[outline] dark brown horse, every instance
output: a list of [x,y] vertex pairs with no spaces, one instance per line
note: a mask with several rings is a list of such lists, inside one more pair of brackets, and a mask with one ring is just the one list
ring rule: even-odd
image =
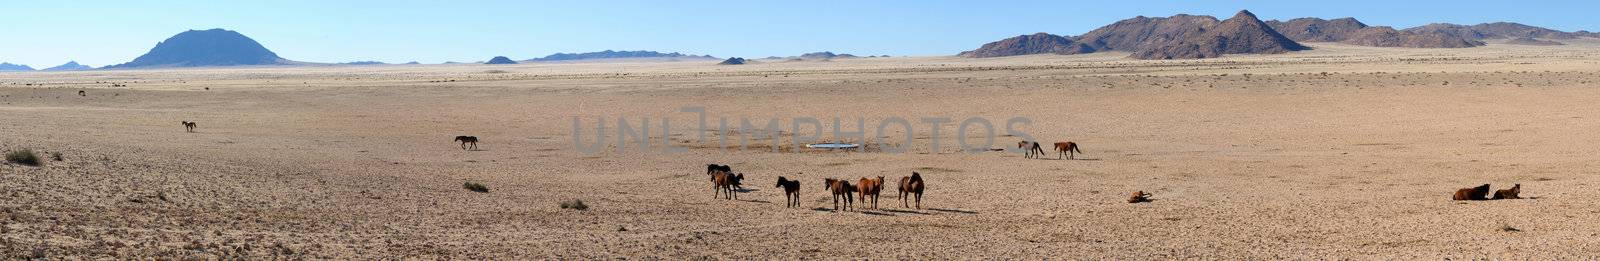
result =
[[182,121],[183,126],[185,127],[187,132],[194,132],[194,130],[197,126],[196,122]]
[[1480,186],[1471,188],[1465,188],[1457,190],[1453,196],[1453,200],[1487,200],[1488,195],[1491,191],[1489,184],[1484,184]]
[[1039,143],[1032,141],[1020,141],[1018,144],[1018,148],[1021,148],[1025,150],[1025,158],[1036,158],[1042,155],[1043,151]]
[[1492,199],[1521,199],[1520,195],[1520,184],[1515,184],[1513,188],[1509,189],[1497,190],[1494,194]]
[[1061,155],[1065,155],[1067,159],[1074,159],[1073,154],[1074,152],[1078,153],[1082,153],[1076,143],[1068,141],[1054,143],[1055,150],[1058,152],[1058,159],[1061,159]]
[[786,207],[800,207],[800,182],[796,180],[789,180],[784,177],[779,176],[775,187],[784,189],[786,200]]
[[899,196],[902,200],[903,206],[910,207],[907,196],[910,194],[914,194],[916,202],[916,209],[923,209],[920,205],[921,198],[925,188],[925,184],[919,173],[914,172],[910,177],[902,177],[899,183]]
[[737,199],[735,187],[737,186],[744,177],[742,174],[737,174],[730,172],[725,172],[719,171],[712,174],[712,180],[714,191],[714,199],[725,191],[728,199],[732,200]]
[[1150,196],[1154,196],[1150,193],[1148,193],[1140,191],[1133,192],[1127,203],[1138,203],[1151,202]]
[[872,209],[878,209],[877,204],[884,182],[884,178],[880,176],[876,179],[861,178],[858,185],[859,189],[859,195],[862,199],[864,203],[870,198],[872,202]]
[[477,150],[478,137],[473,136],[456,136],[453,141],[461,142],[461,145],[464,150],[468,150],[468,144],[471,143],[470,150]]
[[844,209],[845,211],[849,211],[853,202],[852,194],[850,193],[857,191],[856,187],[844,180],[840,180],[829,178],[825,178],[825,185],[832,194],[833,196],[835,206],[834,210],[836,211],[840,210],[839,204],[839,200],[842,196],[845,200]]

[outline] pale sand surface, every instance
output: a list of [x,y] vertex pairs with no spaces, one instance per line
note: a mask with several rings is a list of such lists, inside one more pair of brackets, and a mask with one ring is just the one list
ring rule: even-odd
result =
[[[65,157],[37,168],[0,163],[0,252],[8,258],[252,257],[474,259],[708,258],[719,259],[861,258],[890,259],[1048,258],[1073,259],[1278,258],[1436,259],[1440,258],[1593,259],[1600,248],[1600,87],[1600,41],[1570,41],[1564,46],[1491,46],[1467,49],[1402,49],[1320,44],[1317,50],[1278,55],[1180,61],[1135,61],[1118,54],[992,58],[906,57],[716,66],[715,61],[570,63],[508,65],[342,66],[20,73],[0,73],[0,151],[28,148]],[[717,151],[714,142],[695,143],[694,115],[677,111],[683,106],[706,106],[711,118],[773,118],[818,117],[831,132],[833,117],[866,119],[869,129],[890,116],[913,120],[913,153]],[[1004,152],[960,153],[946,124],[940,151],[931,151],[930,127],[920,117],[987,117],[1000,129],[1010,116],[1034,120],[1025,130],[1044,141],[1072,140],[1084,146],[1080,160],[1030,159]],[[609,121],[671,118],[674,144],[693,148],[682,154],[614,150],[588,156],[573,148],[572,118],[582,118],[587,141],[599,116]],[[921,210],[901,206],[893,188],[886,188],[879,210],[831,212],[831,197],[820,189],[823,178],[900,177],[917,171],[929,184]],[[728,164],[749,176],[739,200],[715,199],[703,171],[706,163]],[[1525,200],[1451,202],[1453,190],[1488,183],[1500,189],[1520,182]],[[783,208],[782,190],[771,187],[779,175],[803,181],[802,208]],[[482,137],[481,151],[464,151],[449,139],[457,134]],[[1154,192],[1154,203],[1125,204],[1128,192]],[[560,202],[575,199],[588,203],[588,211],[560,209]],[[461,188],[466,181],[481,182],[493,191],[479,194]],[[184,133],[183,120],[199,122],[198,133]],[[997,137],[995,149],[1017,141],[1017,137]]]

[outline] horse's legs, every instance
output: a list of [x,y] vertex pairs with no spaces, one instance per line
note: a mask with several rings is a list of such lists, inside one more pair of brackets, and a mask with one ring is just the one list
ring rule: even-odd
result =
[[921,193],[917,193],[916,196],[916,201],[917,209],[922,209],[922,207],[920,205],[920,203],[922,195]]

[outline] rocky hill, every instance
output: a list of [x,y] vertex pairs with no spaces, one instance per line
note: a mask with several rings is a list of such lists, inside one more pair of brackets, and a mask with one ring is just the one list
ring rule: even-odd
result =
[[1564,45],[1563,43],[1554,41],[1546,40],[1542,40],[1529,37],[1517,37],[1519,38],[1514,38],[1505,42],[1505,44],[1524,45],[1545,46]]
[[1042,32],[1030,35],[1023,35],[985,44],[977,49],[960,53],[960,57],[977,58],[994,57],[1039,54],[1078,54],[1095,52],[1095,49],[1085,44],[1076,42],[1069,38]]
[[1328,20],[1317,18],[1298,18],[1282,22],[1274,20],[1265,22],[1270,26],[1292,40],[1303,42],[1337,42],[1358,45],[1381,47],[1436,48],[1460,48],[1482,46],[1483,42],[1451,34],[1432,32],[1419,32],[1401,31],[1385,26],[1369,26],[1353,18],[1343,18]]
[[70,62],[57,66],[44,69],[42,70],[47,71],[66,71],[85,70],[89,70],[94,68],[89,66],[79,64],[74,61],[68,61]]
[[1187,59],[1212,58],[1227,54],[1272,54],[1309,49],[1276,32],[1250,12],[1242,10],[1233,17],[1212,26],[1186,30],[1172,34],[1175,39],[1160,39],[1168,42],[1148,41],[1131,56],[1140,59]]
[[30,66],[24,65],[14,64],[8,63],[0,63],[0,71],[31,71],[36,70]]
[[107,68],[175,67],[221,66],[286,64],[290,63],[252,39],[237,32],[221,29],[211,29],[209,30],[192,30],[177,34],[159,43],[147,53],[127,63],[109,66]]
[[1504,22],[1496,22],[1473,25],[1464,25],[1444,23],[1437,23],[1405,29],[1403,31],[1418,33],[1437,33],[1471,39],[1504,39],[1524,37],[1531,38],[1556,39],[1573,39],[1581,37],[1597,37],[1585,31],[1573,32],[1566,32],[1516,23]]
[[517,64],[518,62],[512,60],[504,56],[496,56],[485,62],[482,64]]
[[747,63],[747,60],[743,58],[737,57],[731,57],[717,64],[722,65],[742,65]]

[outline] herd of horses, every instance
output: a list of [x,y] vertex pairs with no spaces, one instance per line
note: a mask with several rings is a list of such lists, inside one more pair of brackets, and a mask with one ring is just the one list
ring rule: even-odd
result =
[[[839,211],[842,198],[845,211],[851,210],[856,194],[864,202],[871,200],[873,209],[878,209],[878,199],[885,181],[884,177],[880,176],[875,179],[861,178],[853,185],[848,180],[829,178],[824,178],[823,187],[833,195],[834,209]],[[729,165],[709,164],[706,172],[713,184],[714,198],[725,196],[729,199],[737,199],[737,193],[745,176],[741,173],[734,173]],[[1520,199],[1521,185],[1516,183],[1512,188],[1492,191],[1488,183],[1475,187],[1458,189],[1453,195],[1452,200],[1485,200]],[[916,209],[922,209],[921,200],[925,185],[920,173],[912,172],[913,175],[902,177],[898,183],[899,195],[905,208],[910,206],[908,195],[915,197]],[[800,182],[779,176],[775,187],[785,189],[786,207],[800,207],[799,196]],[[1054,151],[1058,153],[1058,159],[1075,159],[1075,154],[1082,154],[1077,143],[1069,141],[1053,143]],[[1024,158],[1037,158],[1045,154],[1040,143],[1032,141],[1021,141],[1016,145],[1025,152]],[[462,150],[477,150],[478,137],[473,136],[456,136],[453,141],[460,142]],[[1139,203],[1152,202],[1151,198],[1152,194],[1142,191],[1135,191],[1131,195],[1127,203]],[[194,132],[197,122],[181,121],[187,132]]]
[[[851,184],[849,180],[830,178],[825,178],[822,184],[824,190],[833,196],[834,210],[851,210],[857,197],[864,203],[870,200],[872,205],[871,209],[878,209],[878,201],[885,183],[885,178],[881,176],[874,179],[862,177],[855,184]],[[706,173],[713,185],[714,193],[714,198],[738,199],[736,195],[745,176],[741,173],[733,172],[729,165],[708,164]],[[926,187],[925,182],[919,172],[913,172],[910,176],[901,177],[898,184],[899,196],[904,207],[910,208],[914,199],[916,209],[922,209],[921,200]],[[775,187],[784,189],[786,207],[800,207],[800,196],[801,182],[779,175]]]

